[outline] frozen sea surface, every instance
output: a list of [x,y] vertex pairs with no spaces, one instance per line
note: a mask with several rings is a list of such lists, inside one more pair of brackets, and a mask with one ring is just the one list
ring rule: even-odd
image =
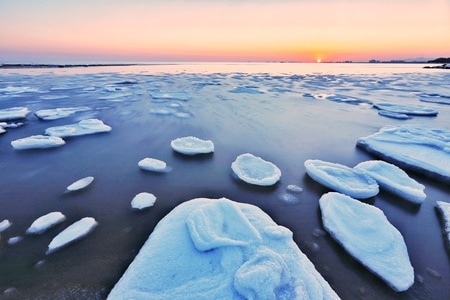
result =
[[[24,126],[5,127],[7,131],[0,135],[0,221],[7,220],[11,225],[0,234],[0,297],[15,295],[15,299],[105,299],[137,254],[159,221],[178,205],[190,199],[202,197],[215,199],[224,197],[259,207],[277,223],[293,232],[293,240],[324,278],[342,299],[449,299],[450,258],[442,232],[440,217],[435,208],[436,200],[450,202],[450,187],[445,183],[398,164],[409,176],[425,186],[427,198],[421,205],[412,204],[385,190],[363,201],[380,209],[403,236],[417,280],[406,292],[396,293],[383,281],[356,261],[323,229],[318,201],[329,189],[317,183],[306,174],[304,160],[315,159],[351,166],[380,157],[354,146],[359,138],[373,135],[386,126],[419,124],[450,130],[450,105],[438,103],[448,101],[450,74],[447,70],[426,70],[415,64],[203,64],[181,65],[173,64],[122,67],[0,70],[0,108],[25,107],[30,111],[25,118],[8,122],[21,122]],[[98,119],[114,129],[107,133],[64,138],[66,145],[62,147],[16,151],[10,141],[44,133],[47,128],[77,123],[87,119]],[[235,178],[229,165],[242,153],[252,153],[276,164],[283,175],[272,187],[251,185]],[[87,216],[91,216],[100,224],[91,235],[46,256],[47,246],[60,230]],[[424,105],[439,112],[437,116],[414,116],[409,121],[380,116],[370,103],[380,102],[419,106]],[[196,136],[214,141],[214,154],[187,156],[173,151],[169,142],[183,136]],[[26,235],[26,230],[38,217],[56,211],[67,216],[64,222],[38,235]],[[61,119],[43,121],[36,118],[35,111],[71,107],[90,107]],[[130,202],[141,191],[149,191],[159,198],[153,207],[140,211],[131,209]],[[145,157],[157,158],[172,168],[170,172],[143,172],[136,164]],[[64,193],[69,184],[88,175],[95,177],[95,183],[80,192]],[[173,111],[170,115],[152,114],[152,110],[168,107]],[[8,239],[23,236],[19,243],[8,245]],[[290,184],[301,187],[302,192],[291,192]],[[170,97],[156,98],[157,92],[169,93]],[[189,118],[176,117],[175,112],[186,113]],[[432,98],[434,102],[422,102],[425,97]]]

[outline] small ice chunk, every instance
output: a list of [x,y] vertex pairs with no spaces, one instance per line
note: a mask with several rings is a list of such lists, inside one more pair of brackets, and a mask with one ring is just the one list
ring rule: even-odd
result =
[[46,254],[50,254],[59,249],[65,246],[86,236],[93,231],[98,224],[94,218],[90,217],[85,217],[74,223],[65,229],[61,232],[52,240],[48,246],[48,251],[47,249]]
[[75,191],[80,190],[86,187],[92,183],[95,177],[89,176],[78,180],[71,184],[67,187],[67,191]]
[[45,109],[39,110],[35,112],[35,115],[39,118],[43,120],[54,120],[67,117],[77,112],[82,112],[91,110],[89,109],[91,108],[82,106],[83,107],[69,107],[65,108]]
[[30,112],[30,110],[26,107],[11,107],[13,108],[9,108],[0,110],[0,121],[6,121],[26,118],[26,117]]
[[142,169],[148,171],[160,172],[164,172],[167,168],[167,164],[163,161],[157,159],[151,158],[145,158],[138,162],[138,166]]
[[156,198],[153,194],[145,192],[143,192],[138,194],[133,198],[131,202],[131,206],[132,208],[141,210],[153,206],[156,200]]
[[36,219],[26,231],[27,234],[40,234],[44,232],[48,229],[62,222],[66,219],[65,215],[60,212],[51,212]]
[[327,232],[350,254],[357,260],[387,283],[390,287],[396,291],[406,291],[414,282],[414,271],[410,262],[405,242],[401,234],[388,220],[381,210],[371,205],[364,203],[342,194],[334,192],[330,192],[322,196],[319,201],[324,227]]
[[17,150],[36,149],[52,148],[62,146],[66,143],[62,138],[54,136],[34,135],[29,137],[18,139],[11,142],[12,147]]
[[430,116],[434,116],[438,114],[438,111],[435,110],[427,107],[422,106],[410,105],[391,103],[386,102],[384,103],[377,103],[373,104],[374,107],[379,109],[401,114],[412,115]]
[[178,152],[186,155],[190,155],[205,154],[214,152],[214,143],[210,140],[203,140],[193,136],[189,136],[185,137],[179,138],[171,141],[171,146],[174,150]]
[[293,193],[301,193],[303,190],[300,186],[292,184],[290,185],[288,185],[286,189],[287,189],[288,192]]
[[63,137],[84,135],[91,134],[107,132],[111,131],[111,127],[104,124],[101,120],[97,119],[86,119],[74,124],[52,127],[45,129],[45,134],[52,136]]
[[380,160],[364,161],[353,168],[356,169],[361,169],[367,172],[370,176],[376,180],[380,187],[389,191],[413,203],[420,204],[425,200],[426,196],[424,192],[425,186],[412,179],[406,172],[394,165]]
[[0,223],[0,233],[4,231],[9,228],[12,224],[9,220],[6,219],[1,222]]
[[443,222],[443,227],[447,245],[447,246],[450,251],[450,203],[445,202],[441,201],[437,201],[436,203],[436,207],[440,213],[441,214],[441,218]]
[[379,187],[376,181],[365,172],[360,170],[356,170],[340,164],[327,162],[319,160],[306,160],[304,164],[307,174],[315,181],[331,189],[345,194],[355,198],[362,199],[368,198],[377,195],[379,191]]
[[245,153],[238,156],[235,161],[230,165],[234,173],[242,180],[248,183],[256,185],[264,186],[268,186],[273,185],[280,180],[281,172],[279,168],[274,164],[261,158],[249,153]]
[[9,246],[10,245],[14,245],[18,243],[23,240],[23,237],[19,236],[17,236],[9,238],[7,242]]

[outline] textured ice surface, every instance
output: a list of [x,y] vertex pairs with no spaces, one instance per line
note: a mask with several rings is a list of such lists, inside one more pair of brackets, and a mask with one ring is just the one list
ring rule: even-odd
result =
[[445,202],[441,201],[437,201],[436,203],[436,207],[439,211],[440,212],[443,223],[443,229],[448,249],[450,250],[450,203]]
[[238,156],[235,161],[230,165],[234,173],[242,180],[248,183],[256,185],[265,186],[269,186],[274,184],[279,181],[281,176],[281,172],[279,168],[274,164],[270,162],[266,161],[261,158],[249,153],[245,153]]
[[355,198],[362,199],[368,198],[377,195],[379,191],[379,187],[376,181],[363,171],[353,169],[343,165],[319,160],[310,160],[305,160],[304,164],[307,174],[315,181],[333,190],[337,191]]
[[210,140],[203,140],[196,137],[190,136],[179,138],[171,141],[171,147],[176,151],[180,153],[188,155],[205,154],[209,153],[214,152],[214,143]]
[[48,246],[47,254],[53,253],[55,251],[86,236],[93,231],[98,224],[94,218],[90,217],[85,217],[74,223],[65,229],[61,232],[52,240]]
[[380,187],[389,191],[405,199],[414,203],[420,204],[425,200],[426,196],[424,192],[425,186],[408,176],[408,174],[398,167],[392,164],[380,160],[364,161],[353,168],[357,169],[361,169],[367,172],[370,176],[376,180]]
[[17,150],[35,149],[46,148],[50,148],[62,146],[66,143],[62,138],[54,136],[35,135],[29,137],[18,139],[11,142],[12,147]]
[[153,206],[156,200],[156,198],[153,194],[145,192],[143,192],[138,194],[132,199],[131,203],[131,207],[137,209],[144,209]]
[[423,173],[428,176],[439,179],[444,182],[450,182],[450,130],[446,129],[436,128],[425,125],[409,124],[400,126],[388,126],[384,127],[378,132],[372,135],[358,139],[357,145],[374,154],[379,156],[385,160],[393,163],[403,168],[408,168]]
[[186,91],[174,92],[166,92],[154,91],[156,92],[151,92],[151,95],[153,99],[162,100],[176,100],[187,101],[191,98],[189,94],[190,93],[184,92]]
[[372,105],[380,110],[384,110],[397,113],[411,115],[433,116],[438,115],[438,111],[428,107],[412,105],[407,105],[401,104],[391,103],[385,102],[387,103],[376,103]]
[[82,189],[86,187],[92,183],[95,177],[89,176],[78,180],[71,184],[67,187],[67,191],[76,191]]
[[51,212],[36,219],[30,226],[25,233],[30,234],[40,234],[47,230],[48,229],[62,222],[66,219],[65,215],[60,212]]
[[67,117],[77,112],[89,111],[91,109],[88,107],[83,107],[68,107],[64,108],[46,109],[39,110],[35,112],[35,115],[39,118],[43,120],[53,120]]
[[25,118],[30,112],[30,110],[26,107],[13,107],[9,108],[0,110],[0,121],[6,121]]
[[378,113],[379,115],[391,118],[404,120],[407,119],[411,119],[411,116],[408,115],[403,113],[394,112],[386,110],[379,110]]
[[0,233],[9,228],[12,224],[9,220],[6,219],[1,222],[0,223]]
[[330,192],[322,196],[319,201],[324,227],[329,234],[351,255],[371,271],[387,283],[390,287],[396,291],[406,291],[414,282],[414,271],[410,262],[405,242],[401,234],[387,219],[383,212],[379,209],[371,205],[364,203],[342,194],[334,192]]
[[157,159],[151,158],[145,158],[138,162],[138,166],[142,169],[144,170],[158,172],[162,172],[166,171],[167,167],[167,164],[163,161]]
[[111,131],[111,127],[104,124],[101,120],[97,119],[86,119],[74,124],[52,127],[45,129],[45,134],[53,136],[62,137],[75,136],[107,132]]
[[271,218],[255,206],[234,202],[227,199],[210,199],[200,198],[182,203],[160,221],[134,260],[109,294],[108,299],[286,299],[339,299],[335,293],[293,241],[291,231],[273,222]]

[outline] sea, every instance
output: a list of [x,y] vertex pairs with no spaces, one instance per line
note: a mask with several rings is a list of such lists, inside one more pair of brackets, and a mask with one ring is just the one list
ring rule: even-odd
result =
[[[425,186],[426,200],[420,205],[410,203],[386,191],[363,201],[381,209],[389,220],[403,235],[416,276],[414,285],[406,292],[396,292],[347,253],[323,228],[318,200],[329,189],[312,180],[305,172],[304,163],[306,159],[319,159],[352,167],[363,161],[379,158],[356,146],[357,139],[373,134],[386,125],[422,124],[450,130],[450,74],[449,70],[425,69],[423,64],[245,63],[154,63],[148,64],[109,66],[53,67],[0,69],[0,109],[27,107],[30,111],[26,118],[11,121],[15,127],[0,135],[0,221],[8,219],[12,226],[0,233],[0,299],[105,299],[160,220],[179,204],[194,198],[225,198],[258,206],[277,223],[290,229],[297,244],[342,299],[450,299],[450,257],[443,234],[443,224],[435,206],[436,201],[450,202],[450,185],[405,169],[410,176]],[[75,123],[88,118],[97,118],[113,128],[110,132],[66,138],[65,146],[49,149],[17,150],[10,145],[13,140],[44,133],[47,128]],[[231,163],[242,153],[251,153],[275,164],[282,172],[281,180],[273,186],[261,187],[240,181],[231,170]],[[88,236],[48,255],[46,249],[51,240],[66,227],[84,217],[93,217],[99,224]],[[424,106],[437,110],[438,116],[414,116],[408,121],[380,116],[372,104],[380,102]],[[213,141],[215,150],[212,154],[188,156],[177,153],[169,146],[172,140],[186,135]],[[24,233],[35,219],[52,211],[62,212],[68,219],[38,236]],[[34,113],[40,110],[83,106],[89,108],[61,119],[41,120]],[[132,209],[130,203],[134,196],[142,192],[153,193],[157,198],[154,206],[141,211]],[[170,167],[170,172],[159,173],[140,170],[138,162],[147,157],[162,160]],[[84,190],[67,193],[66,187],[77,180],[92,175],[94,182]],[[292,193],[288,185],[300,186],[302,192]],[[425,102],[430,99],[443,101]]]

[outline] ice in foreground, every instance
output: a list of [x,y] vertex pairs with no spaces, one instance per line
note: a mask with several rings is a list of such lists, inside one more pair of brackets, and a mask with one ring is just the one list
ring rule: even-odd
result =
[[64,108],[46,109],[39,110],[35,112],[35,115],[39,118],[43,120],[54,120],[67,117],[77,112],[81,112],[90,110],[90,107],[86,107],[82,106],[84,107],[68,107]]
[[172,149],[178,152],[186,155],[190,155],[205,154],[214,152],[214,145],[212,141],[208,140],[203,140],[196,137],[190,136],[179,138],[171,141],[171,145]]
[[400,114],[413,115],[430,116],[434,116],[438,114],[438,111],[435,110],[427,107],[421,106],[412,105],[408,105],[392,103],[384,102],[386,103],[377,103],[373,104],[373,106],[381,110],[383,110],[391,112]]
[[30,110],[26,107],[11,107],[13,108],[9,108],[0,110],[0,121],[8,121],[18,119],[22,119],[26,117],[30,112]]
[[426,196],[424,192],[425,186],[424,186],[408,176],[408,174],[401,169],[394,165],[380,160],[364,161],[353,168],[357,169],[361,169],[365,171],[373,178],[377,181],[381,188],[385,189],[413,203],[420,204],[425,200]]
[[132,199],[131,204],[132,208],[138,209],[140,210],[153,206],[156,200],[156,198],[153,194],[145,192],[143,192],[138,194]]
[[34,135],[29,137],[18,139],[11,142],[12,147],[17,150],[36,149],[42,149],[62,146],[66,143],[62,138],[54,136]]
[[44,232],[48,229],[62,222],[66,219],[65,215],[60,212],[51,212],[36,219],[26,231],[27,234],[40,234]]
[[92,183],[95,177],[89,176],[78,180],[71,184],[67,187],[67,191],[77,191],[82,189],[86,187]]
[[439,211],[440,212],[444,227],[444,231],[446,239],[447,246],[450,251],[450,203],[445,202],[441,201],[437,201],[436,203],[436,207]]
[[134,260],[109,294],[108,299],[289,299],[335,299],[339,298],[309,260],[300,250],[292,239],[292,232],[286,228],[278,225],[260,209],[252,205],[239,203],[226,199],[214,199],[198,198],[179,205],[160,221]]
[[111,131],[111,127],[104,124],[101,120],[97,119],[86,119],[74,124],[51,127],[46,129],[45,134],[52,136],[60,137],[77,136],[91,134],[106,132]]
[[315,181],[331,189],[350,196],[354,198],[363,199],[375,196],[379,193],[379,187],[376,181],[365,172],[360,170],[353,169],[340,164],[327,162],[319,160],[306,160],[304,164],[307,174]]
[[48,251],[47,249],[46,254],[50,254],[59,249],[86,236],[93,231],[98,224],[94,218],[90,217],[85,217],[74,223],[61,232],[52,240],[48,246]]
[[384,127],[378,132],[372,135],[358,139],[357,145],[389,162],[393,163],[403,168],[408,168],[448,183],[450,182],[450,130],[431,127],[426,125],[409,124],[400,126],[388,126]]
[[405,291],[414,284],[414,271],[410,262],[405,242],[401,234],[387,219],[383,212],[379,209],[371,205],[364,203],[342,194],[334,192],[330,192],[322,196],[319,201],[324,227],[329,234],[352,256],[389,285],[395,291]]
[[150,171],[159,172],[163,172],[168,171],[168,169],[167,164],[163,161],[157,159],[151,158],[145,158],[138,162],[138,166],[143,170]]
[[248,183],[256,185],[265,186],[269,186],[274,184],[279,181],[281,176],[281,172],[279,168],[274,164],[270,162],[266,161],[261,158],[249,153],[245,153],[238,156],[235,161],[230,165],[234,173],[242,180]]

